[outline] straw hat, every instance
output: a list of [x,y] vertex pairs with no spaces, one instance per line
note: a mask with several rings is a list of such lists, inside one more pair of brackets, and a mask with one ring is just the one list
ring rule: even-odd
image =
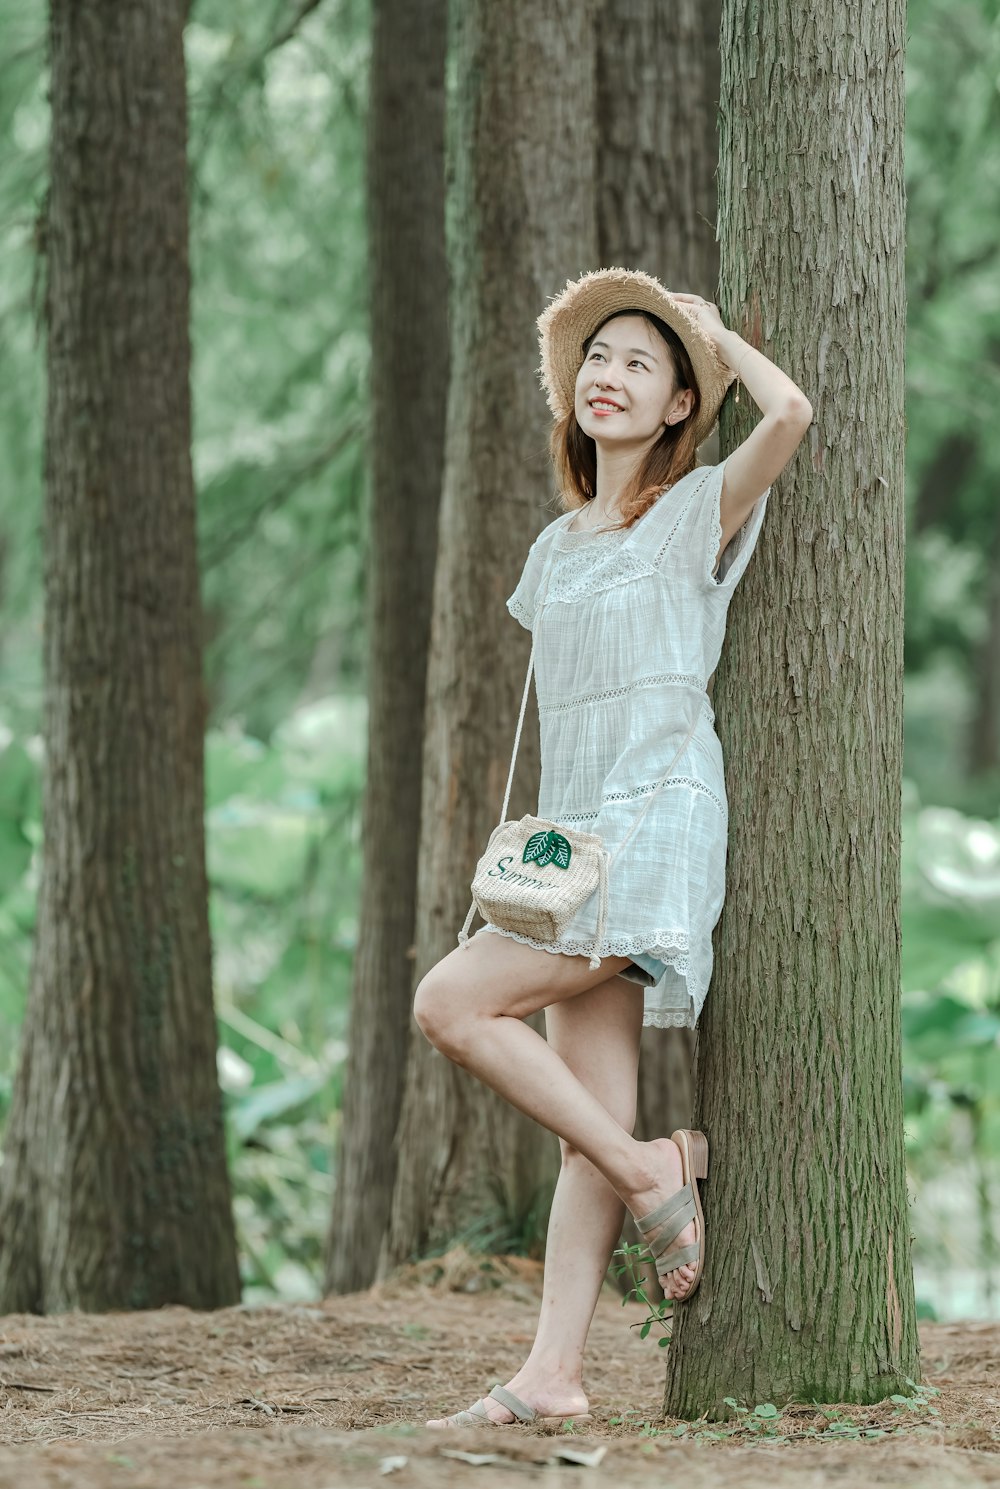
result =
[[735,375],[719,356],[712,340],[684,305],[654,277],[642,271],[614,267],[590,272],[568,283],[537,318],[541,362],[538,371],[553,416],[561,417],[575,409],[575,381],[583,360],[583,343],[611,314],[621,310],[647,311],[659,317],[677,333],[687,349],[697,381],[701,403],[695,426],[696,444],[700,445],[714,429],[720,405]]

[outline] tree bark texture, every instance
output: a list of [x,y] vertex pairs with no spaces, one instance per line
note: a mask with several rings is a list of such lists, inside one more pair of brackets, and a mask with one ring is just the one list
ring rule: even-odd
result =
[[[716,230],[717,120],[721,0],[678,0],[668,8],[652,0],[624,0],[623,4],[600,9],[597,25],[597,219],[600,264],[646,269],[670,287],[715,298],[719,264]],[[692,1064],[696,1045],[696,1031],[645,1029],[642,1034],[636,1137],[645,1141],[690,1125],[694,1097]],[[647,1295],[661,1295],[652,1264],[645,1276]],[[624,1240],[634,1246],[641,1237],[627,1215]]]
[[189,404],[189,289],[183,0],[52,1],[50,34],[52,123],[46,316],[48,335],[45,543],[45,743],[44,848],[29,999],[0,1181],[0,1310],[47,1310],[231,1305],[240,1293],[217,1077],[203,820],[204,703]]
[[371,287],[371,491],[368,570],[369,700],[368,751],[363,833],[363,881],[348,1057],[327,1273],[328,1291],[343,1292],[367,1287],[375,1278],[379,1239],[388,1223],[396,1165],[395,1135],[401,1109],[411,1022],[425,687],[448,390],[448,276],[445,248],[445,108],[446,0],[429,0],[417,8],[403,0],[375,0],[370,75],[368,149],[368,209]]
[[600,8],[598,24],[597,173],[599,253],[602,265],[645,268],[670,288],[713,298],[719,272],[716,224],[717,112],[720,74],[719,43],[721,0],[676,0],[667,7],[650,0],[627,0]]
[[[904,513],[904,5],[846,7],[824,0],[803,12],[771,0],[753,7],[726,0],[723,9],[719,190],[723,318],[788,371],[814,404],[811,435],[775,486],[757,554],[734,600],[716,694],[731,809],[726,903],[716,934],[716,973],[701,1023],[696,1121],[708,1134],[712,1157],[706,1186],[707,1265],[698,1293],[679,1308],[667,1369],[666,1411],[684,1417],[727,1414],[723,1401],[876,1401],[919,1378],[903,1141],[899,1015]],[[723,423],[724,450],[744,439],[757,416],[746,393]]]
[[[454,276],[451,374],[440,534],[429,657],[417,919],[417,971],[419,975],[453,949],[469,904],[471,874],[500,813],[530,641],[504,609],[536,532],[556,514],[546,445],[550,418],[538,381],[535,317],[566,281],[592,266],[596,255],[593,175],[594,45],[592,4],[471,1],[456,9],[457,100],[451,136],[456,188],[449,219]],[[512,1233],[539,1230],[559,1164],[557,1141],[439,1054],[414,1026],[399,1140],[399,1164],[390,1225],[382,1250],[381,1271],[461,1235],[492,1245],[510,1245]],[[509,813],[515,817],[537,808],[538,762],[537,714],[533,704],[519,756]]]

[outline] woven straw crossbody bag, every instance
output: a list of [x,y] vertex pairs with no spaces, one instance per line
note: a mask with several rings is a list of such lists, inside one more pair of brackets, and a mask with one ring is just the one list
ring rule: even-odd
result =
[[534,663],[535,639],[542,617],[542,599],[547,591],[555,553],[550,555],[541,597],[536,603],[532,644],[499,825],[495,827],[479,861],[471,885],[473,900],[458,939],[459,947],[468,947],[470,926],[477,908],[484,919],[497,927],[543,943],[557,941],[580,908],[597,892],[597,924],[588,967],[596,970],[600,965],[599,949],[606,928],[610,866],[626,847],[692,736],[699,717],[699,709],[669,768],[654,788],[622,843],[610,855],[600,834],[578,831],[530,814],[511,822],[506,817]]

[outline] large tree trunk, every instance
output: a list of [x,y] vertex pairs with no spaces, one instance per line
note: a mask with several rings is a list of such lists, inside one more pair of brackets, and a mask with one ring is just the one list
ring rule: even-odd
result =
[[[545,444],[550,419],[537,379],[536,317],[551,294],[595,260],[593,107],[595,96],[592,4],[538,6],[529,0],[498,6],[486,0],[457,7],[458,96],[452,148],[455,161],[453,333],[445,476],[429,661],[417,925],[417,971],[420,976],[454,946],[469,904],[470,875],[499,814],[528,652],[527,638],[503,610],[534,535],[553,513],[542,506],[552,491]],[[399,1143],[399,1166],[390,1227],[382,1252],[383,1269],[478,1225],[492,1229],[492,1244],[508,1245],[512,1229],[542,1222],[559,1162],[556,1140],[430,1047],[414,1025]],[[510,811],[516,816],[537,806],[537,727],[526,729]]]
[[[717,932],[716,976],[701,1022],[696,1120],[709,1136],[711,1156],[706,1198],[707,1267],[698,1293],[681,1307],[668,1359],[666,1410],[681,1416],[724,1413],[723,1396],[744,1401],[875,1401],[919,1377],[903,1143],[899,1017],[900,803],[902,729],[904,246],[903,123],[904,3],[852,10],[821,0],[790,30],[784,6],[765,0],[753,10],[726,0],[723,19],[719,192],[723,317],[788,370],[814,403],[815,430],[777,486],[758,554],[733,603],[716,695],[731,809],[726,905]],[[756,415],[746,394],[722,430],[724,449],[746,436]]]
[[[717,118],[721,0],[680,0],[666,8],[654,0],[625,0],[624,4],[601,8],[598,24],[598,127],[597,214],[600,264],[644,268],[670,287],[715,297],[719,265],[716,229]],[[636,1137],[647,1141],[691,1124],[695,1031],[646,1029],[642,1033]],[[644,1274],[648,1296],[662,1295],[651,1263]],[[622,1239],[633,1246],[641,1240],[630,1216]]]
[[352,995],[351,1031],[327,1272],[327,1290],[343,1292],[368,1286],[374,1278],[379,1251],[373,1241],[386,1231],[396,1168],[395,1134],[401,1109],[411,1018],[424,704],[448,382],[448,281],[445,251],[444,94],[447,0],[428,0],[417,8],[405,0],[378,0],[374,7],[368,135],[368,199],[371,283],[372,419],[368,600],[369,682],[368,756],[363,839],[363,889]]
[[184,0],[51,1],[51,190],[48,214],[48,377],[45,538],[45,833],[35,949],[22,1049],[0,1176],[0,1311],[148,1307],[174,1302],[206,1308],[238,1301],[239,1285],[217,1077],[203,827],[204,702],[190,438]]

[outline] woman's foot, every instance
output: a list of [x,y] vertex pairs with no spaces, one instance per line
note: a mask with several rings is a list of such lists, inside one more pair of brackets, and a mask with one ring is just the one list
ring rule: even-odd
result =
[[[537,1377],[533,1379],[523,1371],[515,1375],[505,1387],[541,1417],[578,1417],[589,1413],[589,1402],[581,1386],[559,1380],[549,1375],[543,1384]],[[501,1427],[517,1422],[516,1414],[496,1399],[487,1395],[479,1403],[493,1424]],[[461,1410],[445,1418],[428,1420],[424,1425],[434,1428],[468,1425]]]
[[[650,1214],[684,1186],[683,1167],[679,1148],[672,1138],[660,1138],[641,1144],[647,1151],[649,1166],[644,1179],[644,1187],[623,1197],[634,1218]],[[659,1276],[666,1298],[681,1301],[691,1290],[695,1275],[695,1266],[691,1262]],[[674,1247],[683,1247],[697,1240],[695,1223],[693,1219],[683,1228],[674,1241]],[[662,1227],[658,1227],[646,1240],[654,1242]]]

